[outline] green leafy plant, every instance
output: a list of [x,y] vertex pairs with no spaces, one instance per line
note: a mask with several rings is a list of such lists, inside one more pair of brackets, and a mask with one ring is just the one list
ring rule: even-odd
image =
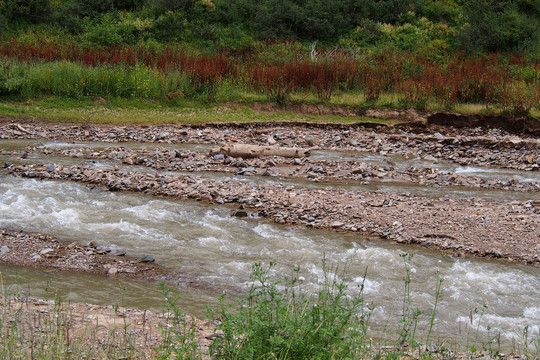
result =
[[[273,279],[271,275],[273,264],[266,267],[259,263],[253,265],[249,293],[241,299],[236,311],[221,298],[221,305],[217,314],[222,321],[216,328],[217,337],[211,345],[211,355],[217,359],[312,359],[359,358],[369,350],[369,342],[366,335],[368,323],[372,309],[365,306],[363,294],[363,284],[359,286],[354,296],[348,295],[348,289],[343,276],[330,275],[331,271],[336,274],[339,269],[329,269],[323,261],[324,274],[324,282],[319,289],[312,293],[302,289],[299,273],[299,269],[295,269],[292,276],[286,278],[282,281]],[[345,275],[345,269],[340,275]]]

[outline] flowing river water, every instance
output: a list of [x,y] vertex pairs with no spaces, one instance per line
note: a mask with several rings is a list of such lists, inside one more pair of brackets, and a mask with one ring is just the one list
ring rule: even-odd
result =
[[[414,307],[424,312],[420,317],[420,334],[425,334],[434,304],[437,279],[444,278],[442,298],[437,307],[434,333],[441,339],[463,342],[485,341],[493,335],[507,349],[524,343],[523,333],[526,328],[530,336],[540,336],[540,271],[536,268],[478,260],[455,258],[417,247],[408,247],[349,234],[278,225],[256,218],[241,219],[230,216],[230,209],[191,202],[90,189],[82,184],[17,178],[0,173],[0,227],[9,229],[48,234],[65,241],[75,241],[86,244],[94,240],[98,245],[125,250],[132,257],[152,256],[162,266],[179,274],[178,283],[182,296],[180,306],[189,313],[202,316],[206,305],[214,303],[217,296],[223,292],[236,295],[248,289],[251,267],[255,262],[276,263],[274,270],[277,275],[290,275],[294,267],[299,266],[304,288],[310,292],[324,280],[323,259],[331,266],[350,267],[346,275],[352,294],[356,294],[365,277],[365,300],[374,306],[371,322],[374,336],[392,343],[396,340],[403,303],[405,268],[403,253],[414,254],[409,264],[413,278],[411,294]],[[158,309],[162,301],[157,284],[147,282],[112,279],[106,277],[1,267],[3,282],[14,291],[29,291],[31,296],[42,296],[56,292],[70,301],[103,304],[124,304],[128,306]]]

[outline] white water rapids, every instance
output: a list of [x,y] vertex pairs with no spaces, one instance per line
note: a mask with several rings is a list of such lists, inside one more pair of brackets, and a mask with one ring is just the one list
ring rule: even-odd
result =
[[[223,291],[233,294],[241,293],[247,288],[251,266],[257,261],[276,263],[275,274],[289,275],[295,266],[300,266],[307,292],[323,281],[322,259],[326,257],[328,264],[341,267],[351,264],[347,275],[353,295],[367,270],[365,297],[367,302],[376,306],[371,321],[374,336],[392,343],[396,339],[403,301],[405,266],[401,254],[406,251],[415,254],[411,261],[413,306],[424,312],[420,319],[420,336],[424,336],[434,304],[437,276],[444,278],[442,299],[437,308],[434,332],[437,338],[463,342],[481,340],[499,334],[503,348],[523,345],[523,329],[528,328],[529,335],[538,339],[540,328],[540,269],[491,262],[459,259],[416,248],[404,247],[376,240],[367,240],[356,235],[310,230],[300,227],[285,227],[257,219],[239,219],[230,216],[230,209],[212,207],[191,202],[89,189],[82,184],[17,178],[0,174],[0,227],[52,235],[64,241],[75,241],[84,244],[94,240],[98,245],[125,250],[128,255],[139,257],[146,255],[154,257],[159,264],[180,274],[178,282],[182,295],[181,307],[192,313],[201,314],[204,306]],[[21,288],[38,295],[47,287],[49,292],[58,291],[74,301],[86,301],[112,304],[121,303],[119,287],[126,287],[126,304],[156,308],[160,300],[156,285],[133,281],[122,281],[100,277],[0,268],[6,283],[18,282]]]

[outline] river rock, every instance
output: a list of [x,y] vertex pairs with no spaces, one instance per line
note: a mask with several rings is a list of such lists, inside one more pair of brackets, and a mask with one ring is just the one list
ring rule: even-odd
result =
[[136,262],[142,263],[153,262],[155,261],[155,259],[149,256],[145,256],[143,257]]
[[1,247],[0,250],[1,254],[7,254],[9,251],[9,247],[5,245]]
[[235,210],[232,215],[235,217],[243,218],[244,217],[248,217],[248,212],[244,210]]
[[439,161],[435,158],[435,157],[431,155],[428,155],[424,157],[424,160],[435,162]]
[[310,146],[314,146],[316,143],[316,138],[312,136],[307,136],[305,139],[306,143]]
[[110,250],[112,251],[108,254],[111,256],[125,256],[126,254],[126,252],[122,250],[118,249],[113,249],[115,250]]
[[239,168],[243,168],[248,167],[248,164],[246,162],[242,161],[238,161],[234,163],[234,166]]

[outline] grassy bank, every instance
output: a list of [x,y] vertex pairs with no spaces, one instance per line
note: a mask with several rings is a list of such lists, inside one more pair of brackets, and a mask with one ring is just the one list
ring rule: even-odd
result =
[[106,103],[97,103],[92,100],[77,100],[59,97],[49,97],[24,101],[16,100],[8,100],[0,101],[0,116],[18,119],[37,119],[58,122],[89,123],[122,125],[197,124],[225,122],[280,122],[331,123],[369,122],[392,123],[393,121],[364,117],[346,117],[334,115],[311,115],[299,112],[283,110],[269,111],[257,111],[257,104],[236,103],[208,104],[192,101],[187,101],[174,105],[164,101],[118,99],[112,99]]

